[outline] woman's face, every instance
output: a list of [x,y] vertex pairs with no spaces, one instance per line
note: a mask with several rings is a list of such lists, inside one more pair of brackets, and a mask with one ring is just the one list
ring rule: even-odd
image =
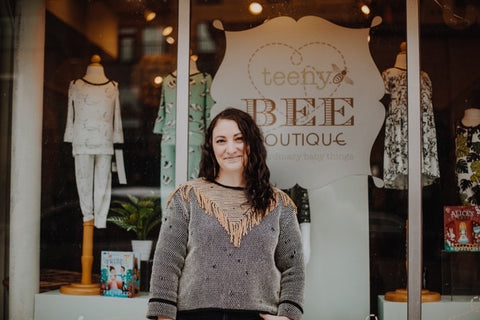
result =
[[220,168],[219,175],[224,174],[242,174],[247,161],[247,148],[245,144],[244,138],[235,121],[226,119],[219,119],[213,129],[212,140],[213,149],[215,156]]

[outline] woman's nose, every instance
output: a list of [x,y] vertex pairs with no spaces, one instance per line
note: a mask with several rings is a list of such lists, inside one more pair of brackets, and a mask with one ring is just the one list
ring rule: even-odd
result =
[[235,143],[233,142],[228,142],[226,147],[226,151],[229,153],[231,153],[235,152],[236,148]]

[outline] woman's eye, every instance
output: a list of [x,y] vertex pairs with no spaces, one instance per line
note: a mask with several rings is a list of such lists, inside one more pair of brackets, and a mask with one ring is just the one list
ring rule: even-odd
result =
[[215,141],[217,144],[220,144],[225,142],[225,140],[221,139],[219,139]]
[[243,137],[238,137],[237,136],[236,141],[243,141]]

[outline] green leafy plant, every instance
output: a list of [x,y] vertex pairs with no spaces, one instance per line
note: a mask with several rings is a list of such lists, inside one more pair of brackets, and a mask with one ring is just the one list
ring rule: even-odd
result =
[[108,216],[107,220],[126,230],[135,232],[137,240],[145,240],[149,239],[150,234],[155,228],[157,226],[161,224],[161,206],[159,197],[151,196],[145,196],[137,197],[127,194],[128,200],[124,201],[120,200],[116,200],[112,201],[112,206],[110,210],[113,214]]

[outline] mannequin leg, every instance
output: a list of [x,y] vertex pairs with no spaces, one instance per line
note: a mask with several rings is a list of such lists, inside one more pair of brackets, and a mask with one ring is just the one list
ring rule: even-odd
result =
[[94,205],[95,227],[100,228],[106,228],[106,221],[110,206],[111,196],[111,181],[112,177],[111,170],[111,163],[112,155],[95,155],[94,182]]
[[94,159],[94,155],[80,154],[74,156],[75,164],[75,170],[77,189],[79,198],[80,206],[83,216],[83,221],[85,222],[94,219],[93,211],[94,209],[93,204],[93,200]]

